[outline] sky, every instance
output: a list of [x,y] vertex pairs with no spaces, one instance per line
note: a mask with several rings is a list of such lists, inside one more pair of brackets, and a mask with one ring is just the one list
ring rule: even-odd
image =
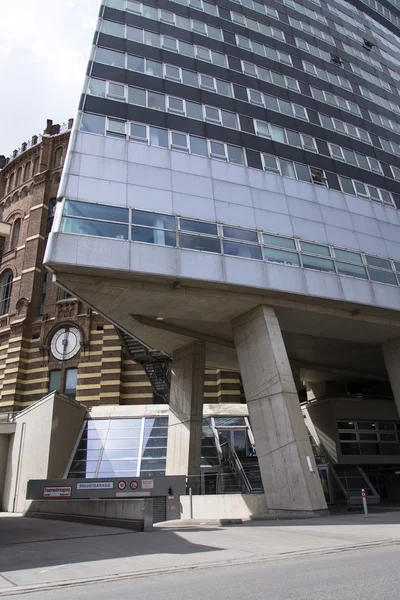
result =
[[8,156],[25,141],[29,140],[34,134],[43,133],[48,118],[60,124],[75,116],[83,83],[100,4],[99,0],[0,0],[0,154]]

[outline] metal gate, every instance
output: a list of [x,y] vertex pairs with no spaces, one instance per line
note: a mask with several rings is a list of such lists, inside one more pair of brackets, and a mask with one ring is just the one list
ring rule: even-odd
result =
[[155,523],[162,522],[167,520],[166,515],[167,511],[166,510],[166,496],[157,496],[153,498],[153,522]]

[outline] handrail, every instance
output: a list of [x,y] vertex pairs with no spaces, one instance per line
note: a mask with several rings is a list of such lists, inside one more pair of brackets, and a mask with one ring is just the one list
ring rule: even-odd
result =
[[235,450],[229,441],[227,441],[220,444],[222,453],[222,458],[228,462],[232,468],[240,483],[243,493],[251,493],[253,490],[237,454]]

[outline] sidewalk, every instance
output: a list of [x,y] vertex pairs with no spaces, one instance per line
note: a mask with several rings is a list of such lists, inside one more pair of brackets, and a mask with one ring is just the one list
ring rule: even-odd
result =
[[31,519],[0,513],[0,597],[7,597],[32,589],[44,589],[86,582],[144,576],[149,573],[187,569],[210,568],[218,566],[284,559],[294,556],[343,551],[375,545],[400,544],[400,511],[372,515],[367,520],[360,514],[339,515],[315,519],[285,521],[249,522],[234,527],[219,527],[197,523],[157,525],[152,532],[139,533],[128,530],[63,522]]

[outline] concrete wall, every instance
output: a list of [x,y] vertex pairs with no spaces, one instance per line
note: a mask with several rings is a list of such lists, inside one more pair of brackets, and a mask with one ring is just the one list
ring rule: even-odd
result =
[[11,436],[6,434],[0,434],[0,511],[3,510],[2,500],[4,489],[6,472],[9,447]]
[[[80,427],[78,413],[82,422],[86,413],[86,408],[60,395],[54,393],[47,396],[18,415],[15,420],[15,433],[8,454],[3,500],[3,509],[12,512],[22,512],[28,507],[30,502],[25,500],[26,496],[27,483],[29,479],[45,479],[52,475],[58,474],[63,475]],[[73,425],[69,433],[70,420]]]
[[[264,514],[268,512],[265,496],[264,494],[248,494],[244,495],[238,494],[223,494],[219,495],[196,495],[192,497],[193,501],[193,519],[217,519],[236,518],[249,519],[251,515]],[[181,519],[190,519],[190,496],[181,496],[180,500],[181,504]]]
[[308,419],[312,420],[312,426],[317,436],[316,440],[322,447],[333,462],[343,464],[379,464],[386,463],[399,464],[400,456],[362,456],[358,455],[350,456],[341,454],[338,431],[337,421],[344,420],[399,421],[398,411],[394,400],[346,397],[328,398],[310,404],[302,410]]
[[70,458],[79,433],[81,429],[86,413],[82,406],[69,402],[56,396],[54,399],[52,424],[50,449],[47,478],[59,478],[64,476],[64,472]]
[[31,502],[27,514],[28,516],[34,513],[46,513],[77,516],[83,516],[112,519],[138,521],[143,522],[143,528],[145,531],[152,528],[153,520],[153,500],[150,498],[141,498],[131,499],[103,500],[35,500]]

